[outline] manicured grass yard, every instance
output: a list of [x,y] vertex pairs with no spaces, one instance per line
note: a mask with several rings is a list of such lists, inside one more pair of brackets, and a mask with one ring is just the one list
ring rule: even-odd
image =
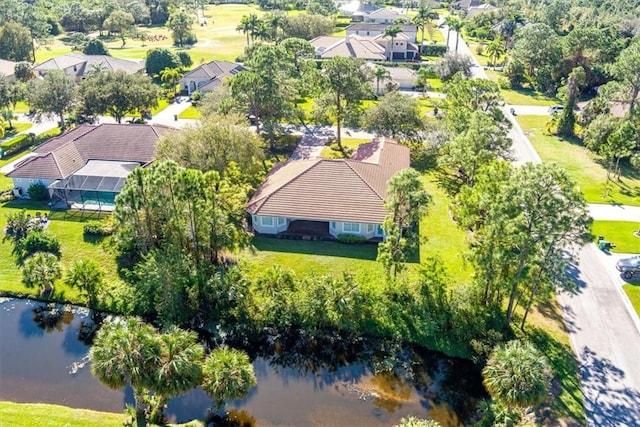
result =
[[602,164],[600,158],[583,146],[570,141],[562,140],[558,137],[544,134],[543,130],[548,117],[544,116],[529,116],[519,115],[516,119],[540,156],[543,161],[555,162],[563,166],[576,181],[588,202],[593,203],[611,203],[633,205],[640,205],[640,178],[632,174],[632,172],[624,169],[620,181],[614,178],[608,182],[607,190],[606,169]]
[[202,117],[201,113],[197,108],[193,106],[189,106],[188,108],[181,112],[178,116],[178,118],[183,119],[198,119]]
[[[359,145],[366,143],[371,142],[371,138],[348,138],[343,135],[342,140],[342,144],[345,149],[350,149],[356,151]],[[332,150],[331,147],[327,146],[322,151],[320,155],[321,157],[330,158],[342,158],[342,152]]]
[[[547,106],[558,104],[560,101],[556,98],[552,98],[534,91],[526,89],[520,89],[516,90],[512,89],[501,89],[501,93],[504,99],[507,104],[518,105]],[[495,72],[498,77],[502,76],[501,72]]]
[[[88,220],[97,218],[95,214],[86,214],[82,218],[80,213],[50,212],[44,203],[21,201],[13,201],[0,205],[0,230],[4,229],[8,214],[24,209],[34,217],[37,211],[49,214],[51,221],[46,231],[56,236],[60,242],[62,255],[61,262],[64,271],[70,267],[75,260],[91,259],[97,262],[105,272],[107,283],[116,284],[120,283],[114,253],[109,246],[110,239],[98,240],[85,238],[83,234],[83,224]],[[22,283],[21,271],[11,254],[12,244],[8,241],[0,242],[0,290],[36,296],[40,290],[26,288]],[[68,287],[60,281],[55,286],[56,297],[66,300],[77,300],[77,291]]]
[[640,285],[634,284],[623,284],[623,289],[627,295],[638,316],[640,316]]
[[29,122],[14,122],[16,121],[12,122],[12,127],[11,129],[7,128],[5,133],[5,137],[3,138],[10,138],[18,133],[25,131],[29,129],[33,126],[33,124]]
[[127,417],[123,414],[118,414],[94,411],[82,409],[75,409],[63,406],[43,404],[22,404],[10,402],[0,402],[0,425],[16,427],[46,426],[85,427],[121,427]]
[[632,234],[640,229],[640,223],[636,222],[610,221],[594,221],[592,228],[592,233],[595,239],[599,236],[604,236],[604,239],[612,242],[617,246],[611,251],[621,253],[640,253],[640,238]]
[[[43,427],[121,427],[129,417],[123,414],[101,412],[83,409],[77,409],[59,405],[4,402],[0,403],[0,426],[23,427],[30,427],[34,426]],[[168,426],[201,427],[205,424],[197,420],[184,424],[168,424]]]

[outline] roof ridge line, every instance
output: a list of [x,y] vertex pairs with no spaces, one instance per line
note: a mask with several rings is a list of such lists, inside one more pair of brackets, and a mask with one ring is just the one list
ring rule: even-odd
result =
[[[350,169],[356,174],[364,184],[368,187],[382,200],[384,200],[384,197],[377,192],[370,184],[367,180],[366,180],[355,170],[351,164],[352,162],[354,163],[358,163],[365,164],[366,162],[359,161],[355,160],[345,159],[345,162]],[[378,166],[380,165],[373,164],[371,165]]]

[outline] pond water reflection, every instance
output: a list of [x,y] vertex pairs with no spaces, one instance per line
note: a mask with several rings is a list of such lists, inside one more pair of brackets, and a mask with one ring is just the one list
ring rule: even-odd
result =
[[[352,363],[332,369],[302,358],[258,357],[253,362],[259,385],[244,399],[226,405],[233,417],[247,421],[246,425],[274,426],[278,425],[315,426],[349,425],[354,426],[388,426],[396,424],[402,417],[410,415],[435,419],[445,426],[460,426],[481,393],[480,377],[468,364],[428,353],[423,360],[425,368],[415,371],[416,383],[388,373],[376,374],[364,363]],[[89,347],[77,338],[81,321],[89,319],[87,310],[75,309],[64,313],[59,321],[46,324],[34,322],[34,309],[43,305],[34,301],[12,299],[0,301],[0,400],[51,403],[110,412],[122,412],[125,403],[133,404],[132,391],[113,391],[104,386],[91,374],[87,356]],[[197,389],[171,400],[166,412],[171,421],[182,422],[206,416],[212,402],[202,390]]]

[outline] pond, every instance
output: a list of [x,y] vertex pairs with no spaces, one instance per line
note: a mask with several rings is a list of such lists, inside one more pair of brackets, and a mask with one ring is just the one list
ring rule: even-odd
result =
[[[286,425],[325,426],[337,425],[366,426],[391,426],[407,415],[438,420],[443,426],[461,426],[482,393],[479,373],[468,363],[428,353],[421,361],[426,368],[416,371],[413,381],[391,374],[377,374],[364,362],[349,363],[333,368],[318,365],[315,361],[298,358],[256,357],[253,363],[259,383],[244,400],[228,403],[227,410],[253,425],[267,426]],[[88,311],[78,308],[68,311],[56,322],[45,324],[36,321],[34,310],[44,304],[28,300],[0,299],[0,400],[47,403],[112,412],[122,412],[126,403],[133,404],[132,390],[110,390],[92,376],[88,359],[89,346],[77,338],[81,321],[88,320]],[[202,390],[197,389],[171,400],[166,412],[171,422],[184,422],[206,416],[211,401]]]

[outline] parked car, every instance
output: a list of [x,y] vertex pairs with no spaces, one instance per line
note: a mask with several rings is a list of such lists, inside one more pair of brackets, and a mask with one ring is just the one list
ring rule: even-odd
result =
[[640,255],[638,255],[628,258],[620,259],[616,264],[616,269],[623,274],[624,279],[631,279],[634,275],[636,273],[640,272]]
[[556,105],[549,107],[549,113],[552,114],[561,112],[564,110],[564,106],[560,105]]

